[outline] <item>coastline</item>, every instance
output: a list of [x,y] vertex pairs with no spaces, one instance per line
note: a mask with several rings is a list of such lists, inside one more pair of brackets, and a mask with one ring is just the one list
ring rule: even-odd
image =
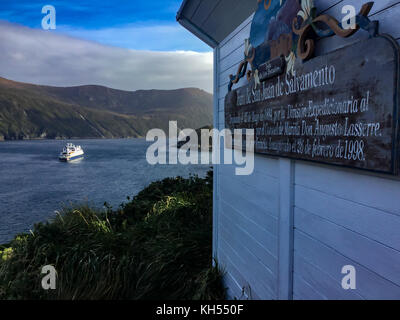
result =
[[[212,246],[212,174],[210,170],[205,178],[193,176],[187,179],[179,177],[165,179],[151,183],[140,192],[129,202],[114,210],[108,206],[101,211],[85,205],[66,208],[50,221],[36,224],[31,233],[17,234],[10,243],[0,244],[0,299],[29,300],[85,300],[90,299],[113,300],[117,299],[142,300],[166,299],[173,300],[222,300],[226,298],[226,292],[222,282],[223,272],[216,263],[213,267]],[[58,274],[57,291],[36,290],[38,276],[37,271],[46,263],[52,263]],[[190,284],[185,286],[176,286],[177,282]]]
[[3,142],[33,141],[53,141],[74,140],[122,140],[139,139],[143,139],[146,137],[142,136],[137,136],[139,137],[116,137],[112,138],[100,137],[67,137],[47,138],[39,138],[41,137],[36,138],[32,138],[14,139],[2,139],[0,136],[0,143]]

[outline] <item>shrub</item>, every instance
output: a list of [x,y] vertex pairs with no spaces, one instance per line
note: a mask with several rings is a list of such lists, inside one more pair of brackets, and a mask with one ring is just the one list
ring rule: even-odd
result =
[[[196,176],[185,179],[180,177],[165,179],[151,184],[129,202],[121,205],[116,211],[109,207],[105,210],[97,210],[85,205],[73,208],[65,208],[52,221],[35,225],[32,233],[17,236],[10,244],[0,248],[0,298],[5,299],[160,299],[164,300],[187,299],[222,299],[226,296],[221,280],[222,273],[218,267],[212,267],[212,175],[210,172],[204,180]],[[41,268],[45,265],[53,265],[57,271],[57,289],[45,291],[41,286],[42,275]]]

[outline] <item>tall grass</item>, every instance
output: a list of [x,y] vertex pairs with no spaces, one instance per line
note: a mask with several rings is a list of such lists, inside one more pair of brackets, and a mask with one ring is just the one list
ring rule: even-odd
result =
[[[93,209],[86,205],[75,208],[65,208],[52,222],[36,224],[31,234],[18,235],[9,245],[0,247],[0,299],[193,299],[222,299],[226,296],[221,280],[221,272],[218,267],[212,267],[212,176],[210,172],[204,180],[194,176],[188,179],[172,178],[153,183],[128,202],[116,210],[109,209],[101,211]],[[42,279],[41,268],[45,265],[53,265],[57,271],[57,290],[42,290],[41,283]]]

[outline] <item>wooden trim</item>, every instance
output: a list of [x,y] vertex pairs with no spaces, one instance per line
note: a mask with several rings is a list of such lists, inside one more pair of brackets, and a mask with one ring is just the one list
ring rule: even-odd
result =
[[293,160],[285,159],[279,159],[279,166],[280,180],[279,185],[279,209],[278,230],[279,230],[278,241],[278,300],[293,300],[293,248],[294,244],[293,239],[294,213],[294,186],[295,166]]
[[[218,194],[219,176],[219,166],[215,164],[213,166],[213,257],[218,259],[218,216],[219,198]],[[219,81],[219,74],[218,70],[219,60],[219,56],[220,48],[216,47],[214,50],[214,62],[213,79],[214,83],[213,110],[213,124],[214,128],[219,128],[219,101],[218,97],[219,87],[218,85]]]

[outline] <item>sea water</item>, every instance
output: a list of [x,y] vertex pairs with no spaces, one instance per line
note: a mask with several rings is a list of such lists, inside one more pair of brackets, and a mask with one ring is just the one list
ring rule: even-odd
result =
[[[68,140],[8,141],[0,143],[0,244],[10,241],[17,233],[28,232],[36,223],[45,221],[55,216],[55,211],[71,204],[87,203],[98,208],[102,208],[105,201],[115,209],[122,203],[127,201],[128,196],[132,197],[152,182],[167,177],[197,175],[204,177],[206,173],[210,169],[210,165],[149,165],[146,160],[146,150],[151,143],[141,139],[117,139],[113,140]],[[85,154],[83,159],[68,163],[59,162],[58,156],[67,141],[82,146]]]

